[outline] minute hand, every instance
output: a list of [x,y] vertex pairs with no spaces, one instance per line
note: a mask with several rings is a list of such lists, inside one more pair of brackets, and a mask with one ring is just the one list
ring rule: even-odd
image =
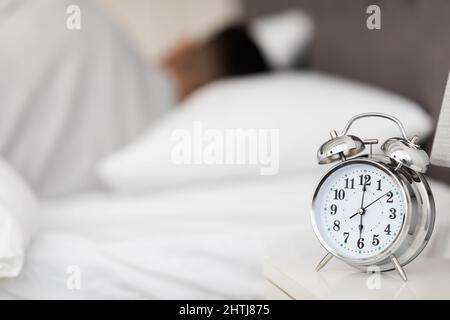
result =
[[390,193],[391,193],[392,189],[391,191],[389,191],[378,198],[367,205],[363,208],[365,210],[366,209],[373,204],[382,198]]

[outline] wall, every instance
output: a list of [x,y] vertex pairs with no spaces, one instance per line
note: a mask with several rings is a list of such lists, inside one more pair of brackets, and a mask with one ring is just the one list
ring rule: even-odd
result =
[[125,28],[147,58],[156,59],[163,53],[166,48],[172,44],[178,39],[185,36],[205,37],[210,33],[228,22],[232,21],[241,15],[241,9],[239,0],[100,0]]

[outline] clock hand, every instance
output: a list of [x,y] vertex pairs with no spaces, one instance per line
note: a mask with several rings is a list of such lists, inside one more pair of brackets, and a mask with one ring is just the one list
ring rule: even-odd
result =
[[361,213],[359,212],[361,212],[359,208],[358,212],[357,212],[350,217],[350,219],[351,219],[358,215],[358,214],[361,215]]
[[365,181],[363,185],[363,190],[361,204],[360,208],[355,214],[350,217],[350,219],[351,219],[358,215],[359,213],[362,216],[364,213],[363,202],[364,204],[365,193],[367,189],[366,186],[367,181]]
[[365,215],[366,210],[365,210],[367,207],[363,208],[358,209],[358,211],[349,218],[351,219],[358,215],[358,214],[362,216],[364,213]]
[[364,210],[368,208],[368,207],[372,205],[379,200],[388,194],[391,193],[392,189],[391,191],[389,191],[378,198],[370,203],[371,204],[366,205],[363,209]]
[[[359,237],[361,240],[362,235],[363,225],[363,215],[365,212],[365,210],[363,209],[361,210],[357,210],[360,212],[360,216],[359,233]],[[361,203],[360,207],[363,208],[364,201],[366,190],[366,185],[367,181],[365,180],[363,185],[363,189]]]
[[362,195],[361,206],[359,207],[363,208],[364,199],[365,197],[365,193],[367,189],[366,186],[366,182],[368,181],[365,181],[363,185],[363,190]]
[[360,223],[358,229],[359,227],[359,238],[361,239],[363,227],[362,220],[362,216],[364,215],[360,215]]

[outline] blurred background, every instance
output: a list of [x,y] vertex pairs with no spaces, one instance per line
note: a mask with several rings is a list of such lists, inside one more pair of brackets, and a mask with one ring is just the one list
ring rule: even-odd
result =
[[[11,281],[0,280],[0,297],[51,298],[262,298],[262,258],[279,255],[299,258],[301,264],[311,269],[324,253],[312,232],[310,220],[311,200],[318,179],[331,167],[317,165],[317,149],[328,139],[331,128],[340,132],[351,117],[364,112],[385,112],[402,120],[409,136],[418,135],[422,146],[430,151],[450,66],[450,0],[22,0],[0,0],[0,169],[0,181],[20,180],[28,198],[11,183],[0,183],[0,198],[15,201],[19,210],[0,210],[0,249],[0,262],[10,266]],[[216,154],[235,156],[237,148],[222,139],[229,128],[277,133],[270,137],[243,140],[243,163],[224,164],[223,158],[214,158],[206,129],[213,129],[219,147]],[[450,215],[437,214],[436,231],[423,256],[450,259]],[[429,174],[438,212],[449,212],[450,170],[431,166]],[[363,138],[378,138],[380,143],[400,134],[396,126],[372,119],[352,125],[351,133]],[[81,291],[67,291],[65,269],[75,263],[86,277]],[[187,154],[200,154],[200,163],[176,163],[180,129],[187,137]],[[271,176],[260,174],[268,159],[276,169]],[[31,193],[37,194],[39,206],[25,206]],[[267,154],[254,153],[251,160],[247,155],[262,145]],[[199,123],[204,130],[198,134],[192,124]],[[34,236],[34,242],[25,256],[25,248]],[[20,275],[24,257],[29,259]],[[369,27],[375,18],[379,27]]]
[[170,0],[166,1],[150,0],[132,0],[128,1],[114,0],[100,0],[104,5],[116,18],[126,30],[145,55],[151,59],[157,59],[178,40],[184,37],[197,37],[201,39],[211,35],[215,31],[219,30],[228,24],[237,20],[243,16],[243,8],[242,3],[238,0],[204,0],[182,1]]
[[[450,28],[448,3],[444,0],[419,1],[402,0],[391,3],[384,1],[360,1],[356,4],[350,0],[341,1],[337,4],[332,1],[285,0],[281,1],[267,0],[202,0],[184,1],[130,0],[125,3],[119,0],[101,0],[129,33],[142,53],[151,60],[158,59],[177,41],[186,37],[191,38],[204,39],[221,29],[238,21],[245,21],[292,9],[301,9],[314,17],[316,29],[308,57],[302,61],[301,66],[346,76],[383,87],[411,98],[421,104],[436,122],[450,63],[450,43],[448,33]],[[382,30],[373,32],[364,27],[365,21],[363,15],[367,7],[374,4],[380,6],[382,15]],[[431,168],[431,174],[450,182],[450,173],[444,169]],[[430,152],[432,136],[425,144]]]
[[[102,158],[132,142],[174,107],[207,95],[200,93],[212,85],[234,80],[254,80],[239,86],[222,101],[247,101],[238,97],[243,93],[249,96],[248,84],[279,79],[270,77],[280,75],[295,77],[323,77],[328,81],[366,86],[372,90],[388,93],[415,104],[427,117],[413,119],[423,123],[414,133],[421,133],[421,143],[430,151],[450,64],[450,45],[448,38],[450,27],[450,3],[444,0],[355,1],[309,0],[194,0],[186,1],[128,0],[68,1],[42,0],[38,2],[2,0],[0,39],[5,47],[0,55],[1,87],[0,148],[4,156],[42,194],[60,194],[102,184],[95,169]],[[325,94],[327,87],[319,85],[312,91],[306,88],[316,82],[305,80],[306,86],[292,80],[293,92],[280,80],[280,85],[287,93],[264,91],[269,97],[255,97],[233,115],[228,107],[229,126],[271,125],[286,132],[285,136],[301,136],[285,123],[295,114],[283,118],[282,110],[298,113],[297,117],[323,124],[323,129],[305,126],[303,134],[321,136],[315,142],[318,147],[331,127],[340,128],[348,117],[366,110],[386,110],[412,124],[410,110],[395,103],[376,102],[358,90],[363,99],[358,102],[342,89]],[[303,154],[297,154],[292,162],[300,163],[306,158],[312,165],[316,149],[308,146]],[[449,171],[432,167],[429,175],[450,182]],[[315,104],[321,111],[321,117],[307,113]],[[285,140],[286,155],[292,153],[296,147]],[[367,23],[376,16],[378,28],[370,28]],[[79,19],[81,28],[72,29],[67,25]],[[222,109],[221,104],[215,100],[208,104]],[[197,116],[204,120],[208,118],[207,110]],[[261,106],[269,102],[273,105],[265,111]],[[368,8],[374,4],[379,12],[373,13]],[[287,97],[294,92],[299,95],[294,100]],[[73,169],[69,174],[65,169],[69,163]],[[296,99],[298,107],[289,109]],[[326,96],[328,101],[320,101],[320,96]],[[261,112],[251,111],[259,105]],[[71,11],[74,4],[80,12]],[[247,116],[249,121],[240,123]],[[83,156],[80,161],[74,155]]]

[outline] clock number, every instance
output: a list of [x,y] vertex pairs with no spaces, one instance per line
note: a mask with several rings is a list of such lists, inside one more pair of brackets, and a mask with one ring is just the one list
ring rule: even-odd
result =
[[390,224],[388,224],[384,231],[386,234],[387,235],[391,235],[391,231]]
[[340,229],[340,222],[339,220],[335,220],[334,223],[333,230],[335,231],[339,231]]
[[354,178],[351,179],[347,178],[345,180],[345,189],[354,189]]
[[396,214],[396,210],[395,208],[391,208],[390,210],[391,214],[389,216],[390,219],[395,219],[397,215]]
[[359,249],[363,249],[364,247],[364,238],[359,238],[357,242],[357,246]]
[[390,191],[387,195],[387,201],[385,202],[389,203],[393,203],[393,193],[391,192]]
[[363,185],[370,186],[371,184],[371,176],[369,175],[360,175],[359,177],[360,179],[360,183],[358,184]]
[[333,191],[335,191],[335,195],[334,199],[337,200],[343,200],[345,197],[345,191],[342,189],[338,190],[337,188],[336,190]]
[[377,191],[382,191],[381,184],[381,179],[377,181]]
[[337,212],[337,206],[336,204],[332,204],[330,208],[331,210],[330,214],[333,215],[335,215]]
[[343,234],[345,238],[344,243],[347,243],[348,241],[348,240],[350,233],[348,232],[344,232],[344,234]]
[[373,239],[372,244],[374,246],[378,246],[380,244],[380,240],[378,239],[379,235],[373,235]]

